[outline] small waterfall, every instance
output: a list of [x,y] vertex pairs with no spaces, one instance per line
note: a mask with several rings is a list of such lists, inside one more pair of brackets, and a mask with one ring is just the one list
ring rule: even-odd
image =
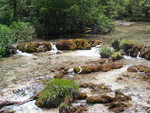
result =
[[33,55],[25,52],[23,52],[19,50],[18,49],[16,54],[19,55],[31,57]]
[[138,51],[136,58],[139,59],[140,57],[139,58],[140,54],[140,51]]
[[58,49],[56,48],[56,44],[55,46],[51,41],[50,43],[52,47],[51,53],[52,52],[57,53]]
[[10,56],[12,56],[12,49],[10,49]]
[[25,48],[25,52],[27,49],[28,45],[26,43]]

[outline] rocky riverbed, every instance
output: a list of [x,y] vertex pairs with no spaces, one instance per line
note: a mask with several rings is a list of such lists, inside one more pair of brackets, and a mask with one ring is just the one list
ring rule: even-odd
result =
[[[62,67],[67,68],[71,70],[74,67],[85,66],[89,66],[91,62],[101,60],[100,56],[98,52],[98,48],[93,48],[90,50],[75,50],[71,51],[71,50],[68,51],[64,50],[60,52],[62,53],[57,55],[55,51],[50,51],[30,54],[26,53],[18,53],[10,57],[6,58],[2,61],[0,61],[0,102],[7,100],[8,101],[23,101],[29,98],[38,92],[43,89],[43,84],[48,80],[49,80],[55,76],[55,73],[50,70]],[[124,66],[120,68],[105,72],[99,71],[101,72],[96,72],[85,74],[77,74],[71,73],[64,76],[64,78],[74,79],[78,84],[87,83],[97,85],[99,84],[103,86],[98,91],[94,91],[90,87],[84,88],[80,88],[80,91],[86,93],[88,97],[93,96],[102,95],[100,94],[108,95],[112,97],[115,96],[115,91],[118,90],[122,92],[126,95],[132,96],[128,103],[132,106],[127,107],[124,111],[126,113],[147,113],[147,110],[150,106],[150,81],[146,74],[142,72],[128,72],[127,70],[130,66],[137,65],[144,65],[150,67],[150,61],[145,59],[135,57],[134,58],[127,56],[123,56],[123,59],[116,61]],[[120,39],[121,38],[126,38],[131,40],[129,41],[139,44],[146,44],[147,46],[150,39],[146,36],[150,34],[144,32],[144,27],[147,23],[136,23],[127,28],[129,26],[120,26],[116,28],[116,33],[107,35],[105,39],[104,36],[97,36],[91,37],[95,39],[99,39],[103,42],[101,46],[105,45],[109,45],[110,41],[115,37],[115,38],[121,35]],[[47,113],[45,112],[53,113],[57,113],[60,111],[57,109],[49,109],[51,110],[37,108],[34,103],[36,101],[30,101],[25,104],[11,107],[16,113],[36,113],[40,112]],[[85,100],[81,101],[75,101],[72,105],[81,104],[86,105],[87,109],[86,113],[108,113],[114,111],[109,111],[108,107],[103,104],[87,104]],[[143,33],[144,38],[138,36],[133,37],[132,33],[129,32],[129,29],[134,29],[134,33],[138,32]],[[108,87],[109,90],[105,90],[105,87]],[[132,37],[134,38],[129,38],[129,36]]]

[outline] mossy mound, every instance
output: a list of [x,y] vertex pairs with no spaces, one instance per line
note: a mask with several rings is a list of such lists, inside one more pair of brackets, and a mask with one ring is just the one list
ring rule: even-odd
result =
[[52,47],[50,43],[48,42],[42,42],[42,43],[44,50],[44,51],[48,51],[52,50]]
[[56,78],[54,79],[53,79],[47,82],[44,88],[44,90],[42,90],[40,94],[38,99],[37,99],[35,103],[38,107],[45,108],[53,108],[57,107],[63,102],[69,99],[69,98],[73,98],[74,93],[79,91],[79,87],[76,82],[75,82],[72,80],[64,79],[60,79]]
[[74,41],[72,40],[60,40],[62,41],[58,41],[56,44],[57,49],[62,50],[75,50],[77,47]]
[[87,42],[92,46],[90,47],[94,47],[100,44],[101,43],[103,42],[100,40],[96,40],[92,39]]
[[23,43],[21,43],[17,45],[17,49],[23,52],[27,51],[25,50],[26,44],[24,41]]
[[52,50],[52,47],[50,43],[49,42],[45,42],[39,43],[40,42],[33,43],[29,42],[31,43],[23,43],[25,42],[22,43],[17,45],[17,49],[18,49],[23,52],[33,53],[34,52],[44,52]]
[[76,43],[77,47],[77,49],[83,49],[81,50],[91,49],[91,45],[88,43],[89,42],[83,39],[74,39],[73,41]]
[[33,43],[28,43],[27,45],[26,52],[31,53],[36,52],[35,44]]

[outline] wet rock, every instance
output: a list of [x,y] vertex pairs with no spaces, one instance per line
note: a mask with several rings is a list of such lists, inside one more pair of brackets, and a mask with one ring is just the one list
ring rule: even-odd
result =
[[57,51],[56,54],[62,54],[62,52],[61,51]]
[[56,44],[57,49],[62,50],[75,50],[77,47],[76,43],[72,40],[60,40],[62,41],[58,41]]
[[102,59],[98,60],[98,63],[102,64],[106,62],[106,59]]
[[126,70],[129,72],[142,72],[149,73],[150,72],[150,68],[148,66],[140,65],[135,65],[130,67]]
[[130,72],[138,72],[138,69],[134,66],[130,66],[132,67],[127,68],[127,71]]
[[85,93],[83,93],[79,92],[77,98],[75,99],[82,100],[87,98],[87,94]]
[[91,96],[86,98],[88,99],[86,99],[88,103],[93,103],[91,104],[100,103],[109,103],[113,101],[113,98],[109,96],[105,95],[100,95],[102,96]]
[[111,64],[103,64],[101,70],[101,71],[106,72],[111,70]]
[[109,110],[111,111],[118,112],[122,112],[126,109],[125,108],[130,106],[130,104],[126,104],[122,102],[113,102],[109,105]]
[[150,60],[150,46],[143,46],[141,50],[140,51],[140,57],[144,58],[148,60]]
[[59,109],[59,113],[83,113],[84,111],[88,111],[87,110],[86,106],[82,105],[78,106],[76,106],[72,107],[74,106],[66,107],[62,107]]
[[114,96],[113,101],[118,102],[131,100],[131,97],[123,94],[121,91],[117,90],[115,92],[115,98]]
[[119,63],[114,62],[114,63],[109,64],[111,65],[111,69],[117,69],[122,67],[122,65],[123,64]]
[[133,57],[136,57],[138,53],[138,51],[139,51],[142,49],[142,45],[136,45],[134,46],[130,49],[128,50],[128,54]]
[[79,85],[79,87],[90,88],[94,88],[94,85],[91,83],[83,83]]

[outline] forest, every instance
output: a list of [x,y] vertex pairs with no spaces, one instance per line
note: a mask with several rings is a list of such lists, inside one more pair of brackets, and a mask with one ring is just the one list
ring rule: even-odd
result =
[[40,37],[52,35],[57,34],[79,33],[83,33],[91,28],[92,21],[96,24],[97,32],[100,33],[107,33],[111,31],[115,28],[115,24],[114,20],[118,20],[119,19],[123,20],[136,21],[150,21],[150,0],[91,0],[36,0],[0,0],[0,57],[7,55],[7,49],[11,48],[13,43],[30,40],[35,37]]

